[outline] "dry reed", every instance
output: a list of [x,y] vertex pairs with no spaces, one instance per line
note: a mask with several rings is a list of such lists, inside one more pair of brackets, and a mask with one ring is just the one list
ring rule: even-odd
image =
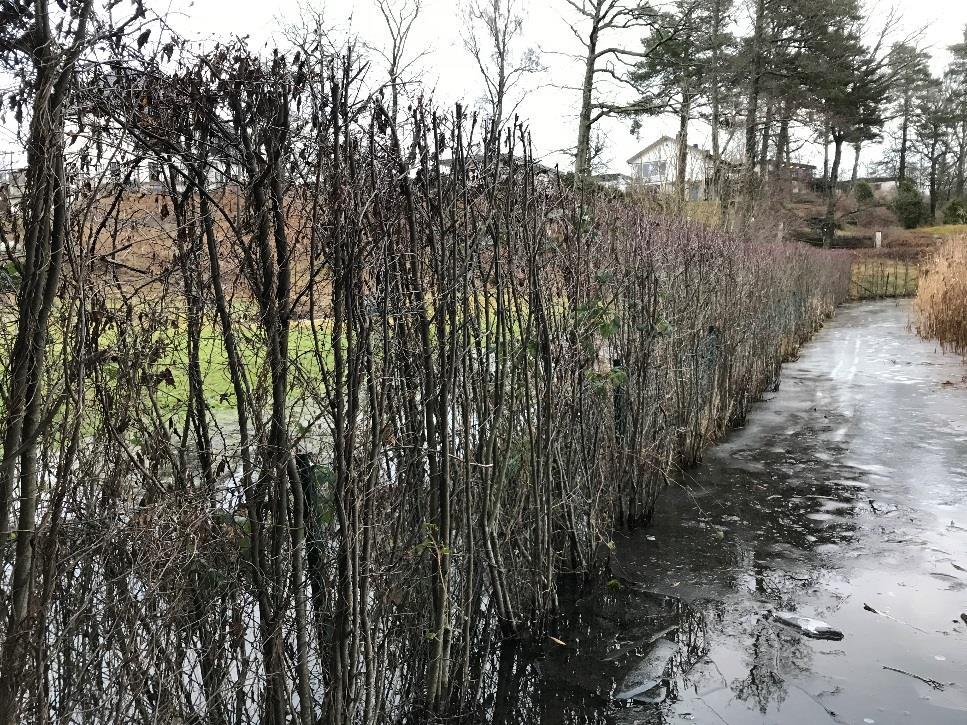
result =
[[916,302],[917,319],[916,330],[921,337],[938,340],[944,349],[963,354],[967,353],[967,237],[960,237],[943,243],[926,266],[920,281]]

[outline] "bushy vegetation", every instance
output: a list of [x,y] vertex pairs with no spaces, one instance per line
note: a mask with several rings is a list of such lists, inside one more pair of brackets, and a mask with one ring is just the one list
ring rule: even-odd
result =
[[967,202],[960,200],[952,200],[944,207],[942,217],[944,225],[960,225],[967,224]]
[[[95,144],[110,148],[123,176],[147,160],[162,168],[152,234],[161,243],[142,268],[120,257],[146,231],[132,224],[123,185],[103,177],[63,190],[63,150],[33,169],[29,189],[43,213],[27,220],[42,242],[70,239],[66,254],[31,239],[17,301],[39,305],[47,316],[15,315],[2,328],[4,388],[26,379],[3,413],[29,454],[5,465],[3,552],[7,635],[4,641],[4,718],[53,721],[81,711],[92,722],[189,721],[201,710],[209,722],[382,722],[471,713],[495,695],[498,640],[539,631],[556,610],[560,574],[592,574],[617,525],[646,521],[671,474],[693,461],[776,380],[780,365],[848,293],[849,261],[800,244],[759,244],[679,218],[655,216],[631,201],[609,194],[577,195],[534,164],[523,128],[480,134],[472,119],[417,104],[399,117],[354,84],[359,68],[351,58],[259,59],[240,45],[179,62],[171,73],[141,55],[119,56],[107,89],[91,74],[80,109],[97,119]],[[34,131],[51,142],[56,110],[33,118]],[[50,357],[23,343],[26,330]]]
[[921,193],[914,182],[908,179],[903,179],[899,185],[896,198],[893,203],[893,208],[895,213],[903,226],[908,229],[912,229],[928,221],[928,210]]
[[916,299],[917,321],[917,331],[922,337],[938,340],[945,349],[967,355],[967,237],[944,241],[924,270]]
[[871,186],[867,181],[859,180],[855,185],[853,189],[854,197],[859,204],[868,204],[874,200],[874,194]]

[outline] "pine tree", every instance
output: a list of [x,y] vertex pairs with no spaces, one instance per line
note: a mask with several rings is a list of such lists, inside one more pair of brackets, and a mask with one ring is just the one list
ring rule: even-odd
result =
[[965,198],[965,171],[967,171],[967,25],[963,33],[964,41],[949,47],[952,58],[946,70],[945,78],[949,91],[949,102],[951,137],[954,148],[954,179],[953,192],[956,198],[961,199]]
[[916,103],[918,96],[931,79],[929,68],[929,54],[908,43],[897,43],[891,49],[889,59],[889,71],[894,79],[891,96],[891,115],[899,121],[898,160],[897,178],[901,180],[907,177],[912,125],[916,111]]

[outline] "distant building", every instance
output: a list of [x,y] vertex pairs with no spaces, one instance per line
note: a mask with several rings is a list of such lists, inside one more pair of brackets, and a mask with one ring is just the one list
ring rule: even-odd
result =
[[5,169],[0,169],[0,213],[5,214],[9,214],[12,208],[16,207],[20,201],[26,181],[26,176],[27,172],[26,168],[9,168]]
[[795,194],[812,189],[816,176],[817,166],[810,164],[790,162],[777,163],[775,159],[768,159],[769,174],[775,174],[780,182],[787,186],[788,190]]
[[[677,186],[677,175],[679,143],[676,139],[666,135],[656,140],[627,160],[631,170],[631,177],[633,185],[672,194]],[[687,200],[694,201],[707,199],[714,169],[714,159],[711,153],[694,144],[687,147],[685,188]]]
[[618,173],[607,173],[597,175],[593,177],[594,181],[606,187],[615,189],[623,192],[627,190],[629,186],[633,181],[632,177],[626,174]]
[[895,197],[898,191],[899,183],[897,177],[885,176],[877,176],[873,177],[867,177],[856,180],[863,181],[869,184],[873,192],[875,198],[883,200],[891,199]]
[[792,162],[779,164],[773,159],[768,159],[768,167],[783,178],[805,182],[810,182],[814,180],[817,167],[811,164],[799,163]]
[[[873,193],[875,199],[882,201],[892,200],[896,196],[898,189],[898,178],[891,176],[874,176],[857,178],[855,183],[863,182],[869,185]],[[837,183],[837,187],[840,191],[845,192],[851,191],[855,184],[850,180],[844,180]]]

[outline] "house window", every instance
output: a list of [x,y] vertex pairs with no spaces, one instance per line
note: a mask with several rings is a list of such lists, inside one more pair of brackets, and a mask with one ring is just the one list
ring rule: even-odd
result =
[[639,178],[652,181],[664,179],[667,169],[667,161],[651,161],[639,163]]

